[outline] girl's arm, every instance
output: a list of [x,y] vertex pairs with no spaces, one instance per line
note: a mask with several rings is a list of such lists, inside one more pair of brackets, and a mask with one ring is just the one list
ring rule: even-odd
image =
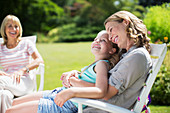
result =
[[101,61],[97,63],[95,67],[96,74],[97,76],[96,75],[96,80],[95,87],[74,87],[67,89],[64,90],[57,94],[54,100],[57,105],[61,107],[62,107],[65,102],[71,98],[75,97],[88,98],[96,98],[94,99],[102,98],[106,95],[108,86],[108,73],[109,67],[108,63],[105,62],[105,61]]
[[70,81],[71,86],[76,87],[95,87],[95,84],[94,83],[90,83],[82,80],[80,79],[74,78],[76,77],[72,77],[71,76]]

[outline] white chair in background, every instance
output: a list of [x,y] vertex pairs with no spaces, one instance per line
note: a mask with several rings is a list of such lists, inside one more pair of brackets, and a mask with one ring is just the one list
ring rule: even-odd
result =
[[[158,72],[161,66],[167,51],[167,47],[166,44],[151,44],[151,56],[153,64],[152,69],[152,70],[149,75],[144,86],[143,87],[139,97],[136,98],[138,98],[133,109],[131,110],[126,109],[118,106],[103,102],[94,99],[78,98],[73,98],[70,100],[78,103],[78,113],[82,113],[83,112],[82,105],[87,105],[96,108],[113,113],[141,113],[142,110],[144,105],[147,105],[148,101],[147,96],[148,98],[149,93],[154,82],[156,78]],[[147,111],[150,112],[150,111],[151,110]]]
[[[35,69],[30,71],[30,73],[31,77],[34,82],[34,89],[35,93],[37,91],[42,91],[44,86],[44,70],[45,72],[44,68],[44,64],[41,63],[38,68]],[[26,39],[28,39],[34,43],[36,47],[36,41],[37,37],[35,36],[28,36],[26,37],[21,37],[25,40]],[[40,82],[38,90],[37,88],[37,81],[36,76],[39,75],[40,75]],[[3,43],[3,38],[0,38],[0,43]],[[30,57],[30,62],[33,61],[32,57]]]

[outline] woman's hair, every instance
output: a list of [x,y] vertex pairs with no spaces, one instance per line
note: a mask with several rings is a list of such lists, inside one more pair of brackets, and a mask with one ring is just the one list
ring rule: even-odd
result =
[[1,25],[1,35],[4,41],[4,45],[7,44],[8,39],[6,33],[5,32],[6,26],[9,20],[10,21],[11,19],[11,21],[16,22],[16,23],[19,27],[19,35],[17,37],[18,40],[22,35],[22,27],[20,21],[16,16],[12,15],[7,15],[4,19]]
[[147,36],[147,29],[142,20],[141,20],[131,13],[127,11],[121,11],[117,12],[112,15],[105,20],[104,24],[105,26],[107,22],[109,22],[116,21],[120,23],[124,21],[122,20],[128,20],[129,22],[129,24],[126,29],[127,33],[127,35],[129,38],[134,40],[134,44],[138,47],[140,47],[145,46],[149,53],[150,53],[151,49],[150,48],[149,42],[150,40]]

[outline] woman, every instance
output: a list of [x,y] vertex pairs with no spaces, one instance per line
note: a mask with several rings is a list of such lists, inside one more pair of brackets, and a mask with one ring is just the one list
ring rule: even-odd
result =
[[[95,87],[72,87],[67,89],[63,87],[61,88],[56,88],[55,90],[51,91],[39,92],[34,94],[19,98],[16,99],[13,104],[14,106],[6,111],[8,112],[6,113],[30,113],[28,112],[37,113],[35,112],[42,113],[73,113],[77,112],[77,104],[67,99],[69,99],[73,97],[96,98],[103,98],[103,96],[107,93],[108,79],[108,70],[113,67],[112,63],[111,62],[117,63],[117,60],[119,57],[118,53],[119,49],[116,44],[115,44],[110,41],[109,40],[108,35],[106,31],[101,31],[97,37],[94,40],[91,47],[91,52],[93,53],[95,57],[95,61],[91,64],[90,65],[83,68],[81,73],[78,77],[82,82],[91,83],[95,84]],[[76,77],[69,76],[68,78],[68,82],[66,86],[70,86],[71,79]],[[111,57],[114,56],[116,57]]]
[[[0,104],[1,110],[0,108],[1,113],[5,113],[6,109],[11,106],[13,97],[16,96],[21,96],[29,93],[33,91],[33,82],[30,77],[29,75],[29,71],[39,66],[40,63],[43,63],[43,60],[36,48],[31,41],[27,40],[23,40],[21,39],[22,33],[22,28],[21,24],[19,20],[16,16],[12,15],[7,15],[4,19],[1,25],[1,34],[4,41],[4,43],[0,45],[0,64],[2,68],[0,72]],[[34,60],[33,62],[29,64],[29,59],[30,55]]]
[[[104,23],[106,29],[109,35],[109,39],[113,42],[117,43],[119,48],[125,49],[128,51],[124,54],[123,54],[121,59],[114,68],[109,71],[110,75],[109,82],[109,87],[108,92],[104,98],[103,98],[106,102],[126,108],[130,109],[133,108],[135,102],[137,97],[138,97],[141,90],[151,67],[152,63],[151,64],[151,59],[149,54],[150,50],[150,46],[148,44],[149,40],[147,37],[147,31],[146,27],[141,20],[131,13],[126,11],[120,11],[115,13],[106,19]],[[86,113],[98,113],[103,112],[101,113],[105,112],[94,108],[87,107],[84,111]]]

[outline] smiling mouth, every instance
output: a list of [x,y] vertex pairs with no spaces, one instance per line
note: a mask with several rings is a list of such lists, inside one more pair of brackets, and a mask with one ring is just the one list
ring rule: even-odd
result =
[[118,36],[117,36],[113,39],[114,43],[118,44],[117,43],[118,41]]
[[17,33],[15,32],[10,32],[10,34],[15,35]]
[[110,39],[112,42],[117,44],[118,40],[118,36],[114,36],[116,37],[111,37]]

